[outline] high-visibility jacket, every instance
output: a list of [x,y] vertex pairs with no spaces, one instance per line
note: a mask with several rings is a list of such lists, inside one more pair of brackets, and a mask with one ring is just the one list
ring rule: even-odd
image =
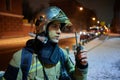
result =
[[[69,58],[69,55],[68,55],[66,50],[62,49],[64,53],[66,62],[65,66],[66,64],[67,72],[69,73],[73,73],[74,78],[77,80],[87,80],[87,70],[88,68],[81,69],[74,65]],[[38,80],[44,80],[44,76],[43,72],[42,65],[36,56],[37,56],[37,55],[33,53],[32,58],[32,63],[31,63],[29,72],[27,78],[27,80],[35,80],[36,77]],[[11,60],[9,64],[10,68],[6,69],[8,70],[9,69],[13,71],[9,71],[12,73],[8,73],[8,75],[14,78],[16,77],[14,77],[15,73],[14,75],[15,72],[17,74],[16,79],[13,80],[22,80],[22,74],[23,76],[22,71],[20,66],[21,64],[21,56],[22,50],[17,51],[15,54],[14,54],[12,59]],[[55,65],[44,65],[45,67],[45,71],[49,79],[50,80],[59,80],[61,68],[61,63],[60,61]],[[3,80],[7,80],[4,78],[3,76]]]

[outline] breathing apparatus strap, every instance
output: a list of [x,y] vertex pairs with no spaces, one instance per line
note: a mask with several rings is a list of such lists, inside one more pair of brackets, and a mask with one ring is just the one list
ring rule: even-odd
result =
[[[25,48],[23,48],[21,58],[21,68],[23,76],[22,75],[22,80],[27,80],[27,78],[30,67],[32,60],[32,52]],[[60,57],[61,67],[61,75],[64,75],[63,72],[64,74],[65,72],[65,77],[67,74],[65,66],[65,56],[62,50],[62,49],[59,48],[61,59]],[[43,72],[45,77],[45,80],[49,80],[44,68],[44,64],[42,64],[43,68]],[[59,80],[66,80],[66,79],[66,78],[64,79],[63,78]],[[71,79],[67,79],[67,80],[72,80]],[[68,77],[68,76],[67,75],[67,77]]]
[[60,79],[58,80],[72,80],[68,74],[66,68],[66,64],[65,66],[66,63],[65,56],[62,50],[63,49],[59,49],[61,54],[61,60],[60,58],[61,66],[61,72]]
[[22,80],[27,80],[27,76],[29,71],[32,60],[32,53],[24,48],[22,49],[21,62],[21,68],[23,76],[22,74]]

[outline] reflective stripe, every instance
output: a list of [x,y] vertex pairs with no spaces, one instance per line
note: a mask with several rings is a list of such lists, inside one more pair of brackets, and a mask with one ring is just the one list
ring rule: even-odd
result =
[[[32,64],[29,71],[30,73],[36,71],[36,63]],[[37,64],[37,70],[41,69],[42,67],[41,63],[38,61]]]
[[[36,70],[36,63],[35,63],[33,64],[32,64],[30,68],[29,73],[37,71]],[[37,64],[37,70],[41,69],[42,67],[41,63],[38,61]],[[57,64],[57,65],[60,64],[60,60]]]

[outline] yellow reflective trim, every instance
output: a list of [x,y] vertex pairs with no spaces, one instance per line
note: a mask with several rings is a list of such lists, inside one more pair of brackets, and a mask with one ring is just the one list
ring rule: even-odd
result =
[[[30,69],[29,72],[32,73],[30,72],[35,72],[36,70],[36,63],[35,63],[33,64],[32,64]],[[37,70],[41,69],[42,67],[41,63],[38,61],[37,64]],[[56,64],[60,64],[60,60],[59,62]]]
[[[35,72],[36,71],[36,67],[34,68],[33,68],[28,72]],[[38,66],[37,69],[38,70],[42,68],[42,66]]]
[[[40,65],[42,64],[38,61],[37,60],[37,65],[40,64]],[[36,63],[35,63],[33,64],[32,65],[32,66],[36,66]]]
[[5,80],[5,78],[3,76],[1,80]]
[[[33,72],[36,71],[36,63],[35,63],[31,65],[30,70],[29,72]],[[42,67],[42,66],[38,60],[37,65],[37,70],[41,69]]]

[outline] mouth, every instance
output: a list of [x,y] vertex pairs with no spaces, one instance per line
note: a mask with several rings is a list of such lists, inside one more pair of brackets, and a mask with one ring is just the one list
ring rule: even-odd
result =
[[60,36],[55,36],[55,40],[56,38],[58,40]]

